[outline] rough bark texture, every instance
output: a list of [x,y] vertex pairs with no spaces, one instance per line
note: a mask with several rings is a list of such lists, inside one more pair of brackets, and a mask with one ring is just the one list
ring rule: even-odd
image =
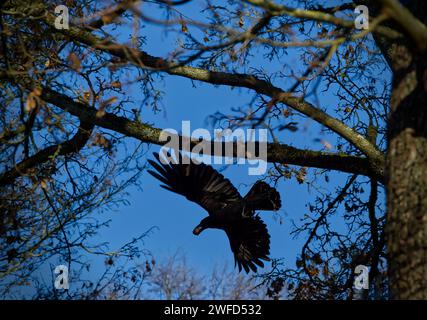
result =
[[389,128],[388,177],[388,221],[386,229],[389,259],[389,267],[391,298],[396,299],[427,299],[427,133],[427,65],[425,57],[407,44],[396,44],[393,50],[393,69],[394,73],[390,123]]

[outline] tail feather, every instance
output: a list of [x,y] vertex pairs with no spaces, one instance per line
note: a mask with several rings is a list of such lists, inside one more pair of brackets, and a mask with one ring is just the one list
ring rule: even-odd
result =
[[280,195],[275,188],[271,187],[266,183],[262,181],[257,181],[250,190],[244,198],[246,205],[252,209],[257,210],[270,210],[275,211],[281,208],[281,202]]

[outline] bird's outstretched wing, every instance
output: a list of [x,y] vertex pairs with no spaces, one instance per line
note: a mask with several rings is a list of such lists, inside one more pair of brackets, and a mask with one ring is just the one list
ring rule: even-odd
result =
[[270,237],[266,226],[259,216],[255,216],[241,219],[238,223],[231,224],[224,229],[229,239],[231,248],[234,254],[235,259],[235,263],[238,267],[240,272],[243,268],[247,273],[251,270],[255,272],[257,271],[257,266],[264,267],[262,260],[269,261],[270,241]]
[[237,201],[241,201],[242,198],[239,193],[229,180],[210,166],[203,163],[197,163],[187,157],[180,154],[176,155],[179,159],[168,164],[162,163],[158,153],[153,153],[158,162],[147,160],[150,164],[157,172],[150,170],[147,171],[160,181],[164,183],[161,187],[184,196],[189,200],[201,205],[210,214],[222,209],[227,205]]

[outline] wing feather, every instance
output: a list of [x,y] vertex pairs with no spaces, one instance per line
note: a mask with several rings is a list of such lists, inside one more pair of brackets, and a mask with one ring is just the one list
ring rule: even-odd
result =
[[244,218],[238,223],[229,225],[224,229],[229,239],[231,248],[233,252],[235,260],[235,264],[241,272],[243,268],[247,274],[251,270],[257,272],[257,266],[264,267],[264,263],[260,260],[269,261],[270,239],[266,225],[259,216],[254,216],[252,217]]
[[167,164],[162,162],[158,153],[153,153],[158,162],[147,160],[154,170],[147,170],[150,174],[163,183],[162,187],[168,190],[184,196],[189,200],[194,202],[200,205],[211,214],[225,207],[226,205],[236,201],[241,201],[242,198],[237,190],[228,179],[210,166],[203,163],[198,163],[179,153],[177,156],[178,159]]

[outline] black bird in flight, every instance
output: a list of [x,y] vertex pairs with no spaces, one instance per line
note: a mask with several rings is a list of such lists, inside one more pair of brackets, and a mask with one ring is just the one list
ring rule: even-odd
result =
[[169,163],[165,164],[160,158],[158,153],[153,153],[158,162],[148,160],[151,165],[157,172],[150,170],[148,172],[163,183],[161,187],[184,196],[189,200],[198,204],[206,210],[209,215],[201,221],[199,225],[194,228],[193,233],[198,236],[205,228],[223,229],[229,238],[231,249],[234,253],[235,261],[240,273],[243,267],[247,274],[250,270],[257,272],[257,266],[264,267],[262,260],[269,261],[270,239],[266,225],[255,212],[255,210],[278,210],[281,206],[280,195],[276,190],[263,181],[257,181],[243,198],[232,183],[221,174],[210,166],[203,163],[199,163],[178,153],[177,159],[172,159],[168,153]]

